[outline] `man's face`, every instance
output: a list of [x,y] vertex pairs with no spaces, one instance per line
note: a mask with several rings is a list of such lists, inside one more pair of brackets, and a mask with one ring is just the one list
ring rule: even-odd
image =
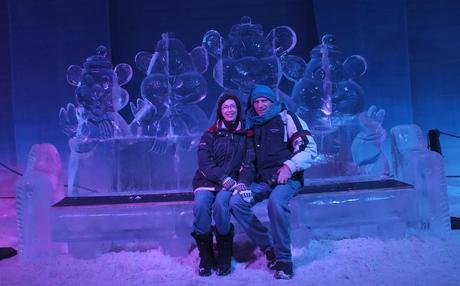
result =
[[257,115],[262,116],[267,112],[272,104],[272,103],[268,98],[264,97],[260,97],[256,99],[255,99],[253,103],[253,105],[254,109],[257,114]]

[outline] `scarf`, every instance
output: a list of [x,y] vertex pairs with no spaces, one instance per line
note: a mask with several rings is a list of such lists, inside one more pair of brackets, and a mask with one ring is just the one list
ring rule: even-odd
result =
[[245,124],[246,129],[250,129],[255,125],[262,125],[272,119],[280,113],[282,109],[282,106],[280,102],[274,102],[263,116],[258,116],[253,107],[251,107],[248,111],[246,115]]
[[222,121],[227,129],[231,132],[232,132],[232,133],[236,131],[239,125],[239,121],[238,120],[230,121],[222,120]]

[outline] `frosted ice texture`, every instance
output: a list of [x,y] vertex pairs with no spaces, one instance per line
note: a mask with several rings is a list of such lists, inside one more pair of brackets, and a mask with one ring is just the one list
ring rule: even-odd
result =
[[193,217],[192,204],[177,204],[179,205],[152,203],[140,203],[142,204],[100,205],[80,207],[69,207],[55,208],[53,215],[53,240],[60,242],[68,242],[70,254],[76,257],[85,258],[92,258],[109,251],[119,249],[129,249],[138,250],[144,248],[161,247],[167,254],[185,256],[191,247],[192,239],[190,235]]
[[417,192],[417,198],[419,217],[419,228],[426,229],[438,234],[444,234],[450,231],[450,218],[443,160],[440,154],[427,149],[426,144],[421,129],[416,125],[402,125],[391,128],[391,141],[393,161],[393,170],[395,178],[408,183],[414,184]]
[[58,245],[51,240],[51,206],[56,199],[62,196],[62,191],[63,185],[60,179],[61,167],[61,163],[59,155],[55,147],[49,144],[37,144],[32,146],[28,160],[27,169],[24,175],[18,182],[16,195],[17,213],[17,220],[19,239],[19,253],[21,257],[27,260],[36,260],[46,256],[56,254],[59,249]]
[[292,204],[292,213],[293,215],[292,224],[300,229],[307,228],[311,230],[312,235],[318,238],[345,238],[365,236],[376,236],[384,238],[395,238],[404,236],[408,228],[416,219],[416,208],[415,191],[412,189],[395,189],[387,189],[348,191],[333,193],[309,194],[299,196]]
[[[69,160],[69,181],[68,196],[90,196],[105,193],[122,194],[140,192],[163,192],[186,191],[190,190],[192,177],[196,169],[196,151],[180,147],[178,143],[172,143],[168,137],[163,141],[152,136],[116,138],[108,140],[89,140],[85,142],[70,140],[71,148],[76,151],[71,152]],[[199,137],[193,137],[181,142],[188,147],[197,144]]]

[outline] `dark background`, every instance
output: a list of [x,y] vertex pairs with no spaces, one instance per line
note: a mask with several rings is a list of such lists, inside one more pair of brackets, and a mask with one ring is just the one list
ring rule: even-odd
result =
[[[388,130],[395,125],[413,123],[417,124],[426,132],[434,127],[455,134],[460,134],[460,73],[458,69],[460,62],[460,1],[436,0],[348,0],[294,0],[210,1],[82,0],[66,1],[0,0],[0,162],[24,169],[29,148],[34,144],[47,142],[56,145],[65,161],[69,153],[66,136],[61,133],[58,124],[59,108],[74,100],[74,87],[66,82],[66,69],[71,64],[81,65],[87,56],[93,55],[97,46],[103,44],[109,48],[114,65],[125,62],[134,68],[134,79],[123,87],[129,91],[131,102],[139,97],[139,85],[145,75],[134,66],[134,57],[138,51],[152,51],[162,32],[173,32],[185,45],[189,51],[200,44],[204,33],[211,29],[217,30],[226,38],[232,25],[239,23],[241,17],[247,15],[256,23],[262,24],[266,34],[275,26],[288,25],[296,31],[299,42],[292,53],[307,60],[310,49],[319,43],[321,36],[327,33],[334,34],[345,58],[353,54],[360,54],[368,60],[368,73],[359,80],[366,93],[366,107],[374,104],[388,112],[383,126]],[[212,70],[215,60],[210,57],[210,67],[205,75],[209,84],[208,96],[200,105],[210,116],[216,97],[222,91],[212,79]],[[443,138],[447,171],[460,169],[454,159],[460,142]],[[125,108],[121,114],[130,122],[130,112]],[[283,83],[284,92],[290,93],[291,84]]]

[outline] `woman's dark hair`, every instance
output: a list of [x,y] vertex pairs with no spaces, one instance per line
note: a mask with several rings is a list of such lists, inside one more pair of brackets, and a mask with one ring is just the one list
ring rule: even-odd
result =
[[229,99],[234,100],[237,108],[237,120],[240,121],[242,120],[242,109],[240,100],[236,94],[231,92],[232,91],[224,91],[226,92],[222,93],[218,99],[217,104],[217,119],[221,120],[225,120],[222,114],[221,108],[224,102]]

